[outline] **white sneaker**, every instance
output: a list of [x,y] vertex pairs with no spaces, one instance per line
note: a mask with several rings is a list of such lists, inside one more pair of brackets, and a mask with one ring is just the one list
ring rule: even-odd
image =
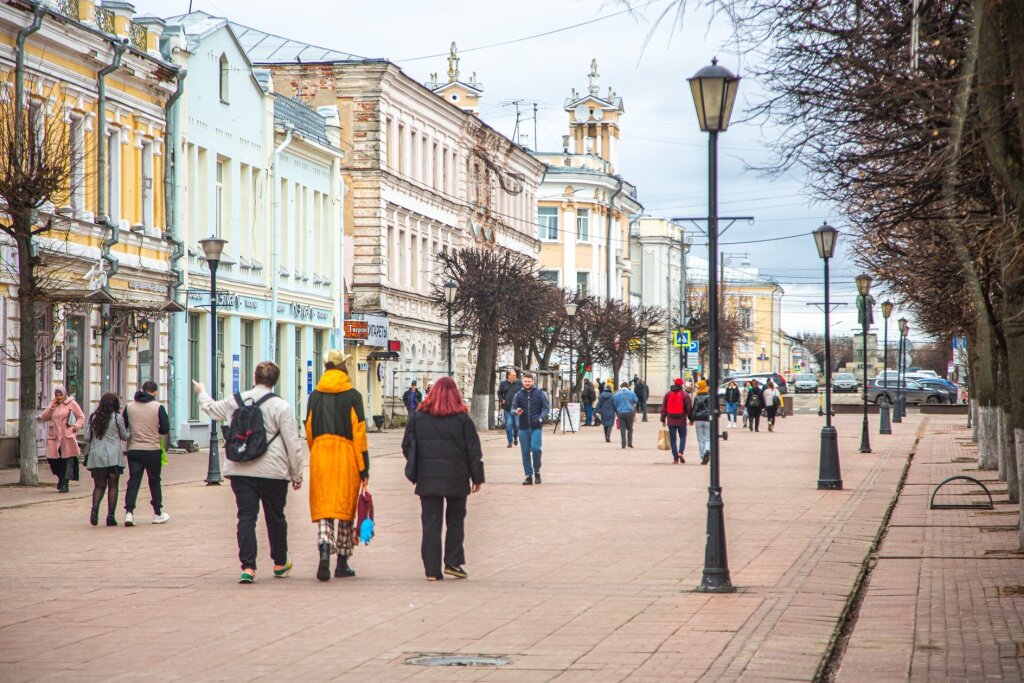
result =
[[153,517],[152,522],[154,524],[161,524],[165,523],[170,520],[170,515],[163,511],[158,515]]
[[127,512],[125,516],[124,526],[131,527],[135,525],[133,513]]

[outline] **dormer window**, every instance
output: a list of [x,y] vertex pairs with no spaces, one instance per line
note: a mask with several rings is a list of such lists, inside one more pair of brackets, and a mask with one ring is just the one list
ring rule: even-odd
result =
[[225,54],[222,54],[219,59],[219,89],[220,101],[225,104],[229,104],[229,73],[230,69],[228,60]]
[[451,99],[453,102],[457,102],[459,99],[459,95],[456,93],[454,93],[450,95]]

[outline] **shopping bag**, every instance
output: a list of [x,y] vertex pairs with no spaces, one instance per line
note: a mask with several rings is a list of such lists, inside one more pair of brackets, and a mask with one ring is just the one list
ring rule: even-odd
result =
[[670,450],[669,433],[669,429],[665,426],[663,426],[659,429],[657,445],[658,450]]
[[161,466],[165,466],[168,462],[166,449],[164,444],[161,441],[160,446]]
[[355,545],[361,543],[365,545],[369,544],[375,534],[374,513],[374,509],[372,496],[368,491],[364,483],[360,490],[357,505],[357,514],[356,523],[353,528],[354,540]]

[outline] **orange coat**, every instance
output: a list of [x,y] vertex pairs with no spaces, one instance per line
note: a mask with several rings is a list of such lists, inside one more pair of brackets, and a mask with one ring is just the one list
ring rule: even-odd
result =
[[309,497],[312,522],[323,519],[354,520],[358,494],[362,478],[368,477],[369,462],[362,395],[352,387],[348,375],[340,370],[327,370],[318,383],[316,389],[309,397],[305,430],[310,453]]

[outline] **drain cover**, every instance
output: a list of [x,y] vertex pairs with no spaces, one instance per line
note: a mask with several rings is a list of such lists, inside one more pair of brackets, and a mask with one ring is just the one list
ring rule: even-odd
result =
[[405,664],[424,666],[450,666],[473,667],[498,667],[509,663],[508,657],[503,656],[442,654],[440,655],[418,655],[405,660]]

